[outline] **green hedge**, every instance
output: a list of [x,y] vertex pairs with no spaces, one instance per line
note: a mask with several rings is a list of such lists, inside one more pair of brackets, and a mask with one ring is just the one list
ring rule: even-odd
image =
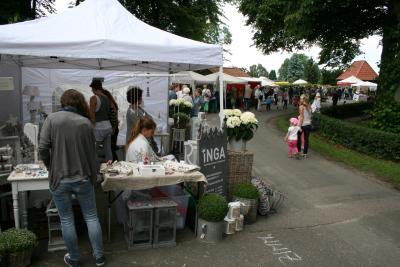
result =
[[342,105],[325,107],[321,109],[321,113],[330,117],[340,119],[344,119],[352,117],[357,117],[361,116],[366,115],[368,111],[372,109],[374,103],[370,102],[361,102],[359,103],[344,104]]
[[366,154],[379,158],[394,161],[400,161],[400,135],[398,134],[390,133],[366,127],[360,126],[347,122],[342,121],[322,114],[317,115],[320,119],[320,128],[318,133],[329,140],[360,152]]

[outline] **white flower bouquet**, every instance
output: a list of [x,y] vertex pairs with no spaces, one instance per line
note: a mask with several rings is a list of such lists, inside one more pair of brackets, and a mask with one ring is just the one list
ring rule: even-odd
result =
[[172,117],[177,113],[183,113],[189,116],[190,116],[193,105],[189,102],[183,99],[171,99],[169,102],[169,116]]
[[258,127],[258,121],[255,116],[253,112],[246,112],[242,113],[239,109],[224,109],[225,120],[225,124],[227,129],[227,133],[229,141],[233,139],[237,141],[241,140],[248,141],[252,139],[255,131]]

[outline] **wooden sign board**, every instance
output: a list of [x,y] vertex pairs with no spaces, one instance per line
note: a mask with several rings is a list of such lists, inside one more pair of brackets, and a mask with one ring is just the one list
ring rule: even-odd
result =
[[218,129],[216,128],[206,129],[201,125],[199,130],[198,151],[198,160],[201,171],[207,178],[208,183],[206,192],[210,192],[217,193],[226,197],[227,195],[227,135],[225,129]]

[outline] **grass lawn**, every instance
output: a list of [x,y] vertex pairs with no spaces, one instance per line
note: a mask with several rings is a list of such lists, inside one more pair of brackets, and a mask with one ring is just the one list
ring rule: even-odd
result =
[[[395,162],[378,159],[346,148],[340,145],[331,142],[325,139],[314,132],[310,135],[310,147],[315,151],[323,155],[363,171],[370,172],[379,176],[392,183],[396,188],[400,189],[400,164]],[[277,127],[283,132],[286,132],[289,125],[288,119],[289,120],[290,116],[284,116],[277,119]]]

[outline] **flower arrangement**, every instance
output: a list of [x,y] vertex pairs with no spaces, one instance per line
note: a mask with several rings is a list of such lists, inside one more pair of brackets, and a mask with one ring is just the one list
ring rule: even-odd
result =
[[254,135],[254,131],[258,128],[258,121],[255,116],[252,112],[242,112],[238,109],[224,109],[225,120],[225,124],[227,128],[227,135],[230,142],[233,138],[237,141],[241,140],[248,141],[252,139]]
[[181,112],[179,113],[184,113],[188,115],[190,115],[193,105],[189,102],[183,99],[173,99],[169,101],[169,107],[170,107],[169,111],[170,113],[170,117],[171,117],[176,113]]
[[190,119],[190,116],[193,105],[189,102],[183,99],[173,99],[169,101],[169,117],[173,118],[174,120],[175,127],[180,128],[185,128]]

